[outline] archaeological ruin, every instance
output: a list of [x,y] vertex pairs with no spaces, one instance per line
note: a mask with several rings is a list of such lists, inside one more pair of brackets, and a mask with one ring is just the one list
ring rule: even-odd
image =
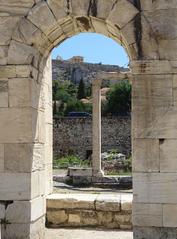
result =
[[[45,239],[45,231],[46,199],[52,192],[52,79],[50,53],[52,49],[68,38],[82,32],[95,32],[110,37],[123,46],[129,55],[132,86],[133,93],[132,120],[133,181],[133,239],[173,239],[177,237],[177,195],[176,190],[177,180],[177,80],[177,0],[41,0],[0,0],[0,154],[0,205],[1,239]],[[94,129],[94,175],[101,175],[100,164],[100,114],[98,110],[100,103],[99,93],[100,85],[97,78],[93,83],[95,97],[94,106],[95,115],[93,125]]]

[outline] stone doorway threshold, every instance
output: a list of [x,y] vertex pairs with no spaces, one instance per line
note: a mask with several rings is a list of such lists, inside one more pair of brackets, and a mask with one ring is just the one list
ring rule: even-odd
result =
[[45,239],[84,239],[109,239],[107,238],[116,239],[133,239],[133,232],[129,231],[125,231],[109,230],[91,229],[46,229],[46,235]]

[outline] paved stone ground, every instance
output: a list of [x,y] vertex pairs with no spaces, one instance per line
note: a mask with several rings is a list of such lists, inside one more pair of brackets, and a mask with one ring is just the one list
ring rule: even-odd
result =
[[100,194],[104,193],[105,194],[121,194],[125,193],[128,194],[132,194],[132,189],[128,190],[112,189],[107,188],[89,187],[76,187],[67,185],[63,183],[59,183],[55,182],[54,183],[53,193],[71,193],[81,194],[82,193],[87,193],[85,194],[91,193],[96,194],[94,193]]
[[[63,183],[53,182],[53,187],[54,185],[53,192],[54,193],[73,193],[87,193],[85,194],[92,193],[97,193],[99,194],[103,193],[110,194],[115,193],[119,194],[128,193],[132,194],[132,189],[128,190],[111,189],[107,188],[89,187],[78,187],[70,186],[66,184]],[[53,170],[53,174],[56,175],[61,175],[65,176],[67,174],[67,170],[55,170],[57,169]]]
[[87,239],[109,239],[107,238],[116,239],[133,239],[133,233],[128,231],[121,231],[113,230],[109,231],[97,229],[46,229],[46,239]]

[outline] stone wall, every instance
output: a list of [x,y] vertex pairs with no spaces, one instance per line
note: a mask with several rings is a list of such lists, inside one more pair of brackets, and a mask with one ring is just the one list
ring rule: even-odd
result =
[[[61,156],[67,154],[78,154],[81,158],[85,159],[91,153],[92,149],[92,118],[76,118],[66,117],[64,118],[55,119],[54,122],[53,136],[54,140],[53,145],[54,143],[54,155]],[[102,117],[102,152],[113,149],[118,149],[118,151],[127,155],[131,155],[131,121],[130,117]]]
[[47,200],[47,221],[48,227],[53,227],[55,228],[63,226],[66,227],[100,227],[108,229],[132,229],[132,195],[115,195],[117,194],[112,195],[104,194],[100,195],[96,194],[54,194],[49,196]]

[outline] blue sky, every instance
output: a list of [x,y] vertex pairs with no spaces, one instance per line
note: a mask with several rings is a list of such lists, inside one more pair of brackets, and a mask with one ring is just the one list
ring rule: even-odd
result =
[[117,43],[111,39],[102,35],[94,33],[82,33],[80,34],[75,36],[71,38],[66,40],[62,43],[56,48],[52,51],[52,59],[56,59],[57,55],[59,55],[65,60],[77,55],[83,56],[85,62],[98,63],[115,65],[124,66],[126,67],[129,61],[129,59],[126,52],[123,47],[122,47]]

